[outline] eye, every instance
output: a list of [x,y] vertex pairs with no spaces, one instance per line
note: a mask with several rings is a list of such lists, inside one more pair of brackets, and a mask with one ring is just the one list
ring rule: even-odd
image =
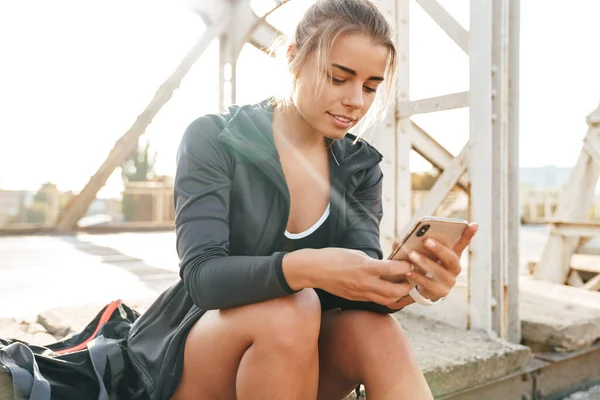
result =
[[374,93],[378,90],[377,89],[371,88],[367,86],[364,86],[364,90],[369,93]]
[[337,85],[344,83],[345,81],[346,80],[339,79],[332,77],[331,78],[331,82],[334,84],[339,84]]

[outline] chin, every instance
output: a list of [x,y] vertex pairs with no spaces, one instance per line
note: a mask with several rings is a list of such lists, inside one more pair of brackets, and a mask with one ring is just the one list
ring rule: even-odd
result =
[[333,131],[329,130],[324,132],[323,135],[325,137],[332,140],[338,140],[344,138],[348,132],[349,131],[341,131],[337,130]]

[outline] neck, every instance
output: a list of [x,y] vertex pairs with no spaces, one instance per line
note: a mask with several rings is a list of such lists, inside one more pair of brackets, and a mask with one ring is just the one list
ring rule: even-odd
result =
[[325,141],[324,137],[318,132],[313,129],[300,113],[294,104],[290,103],[275,108],[275,112],[273,126],[273,131],[274,135],[282,139],[285,144],[300,150],[309,150],[318,147],[322,148]]

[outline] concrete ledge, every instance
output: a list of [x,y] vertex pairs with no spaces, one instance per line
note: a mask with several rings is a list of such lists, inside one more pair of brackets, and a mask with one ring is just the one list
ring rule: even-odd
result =
[[530,357],[530,349],[524,346],[515,345],[492,339],[482,332],[472,331],[467,331],[439,322],[407,313],[400,312],[396,314],[403,327],[434,396],[440,396],[485,383],[523,369],[526,365]]
[[[600,339],[600,292],[558,284],[535,280],[527,276],[520,276],[519,311],[521,322],[522,343],[530,347],[535,351],[554,351],[559,352],[580,350],[590,346],[595,340]],[[423,316],[433,320],[441,321],[460,328],[466,327],[467,313],[467,305],[466,301],[467,289],[464,282],[459,282],[447,298],[441,303],[433,307],[426,307],[418,305],[411,305],[406,311],[415,315]]]
[[[405,333],[410,342],[418,362],[433,394],[437,398],[469,388],[481,385],[524,369],[530,359],[531,354],[529,348],[521,345],[512,345],[504,342],[491,339],[482,332],[466,331],[450,325],[405,312],[400,312],[395,315],[402,325]],[[356,400],[356,396],[352,393],[344,400]]]
[[598,339],[600,339],[600,292],[558,284],[534,280],[528,277],[522,277],[520,281],[520,311],[523,342],[537,351],[553,351],[560,352],[580,350],[588,347]]

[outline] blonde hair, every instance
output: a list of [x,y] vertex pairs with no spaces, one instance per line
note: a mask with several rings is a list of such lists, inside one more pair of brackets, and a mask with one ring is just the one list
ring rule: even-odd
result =
[[[304,14],[297,26],[291,42],[296,48],[295,57],[288,59],[288,67],[294,81],[299,72],[313,52],[316,56],[318,79],[317,92],[327,80],[326,73],[332,47],[337,38],[346,34],[363,34],[371,38],[375,44],[383,45],[389,49],[389,60],[385,78],[386,84],[385,96],[379,90],[372,106],[359,125],[360,132],[355,133],[359,137],[363,135],[368,127],[375,125],[380,122],[390,101],[394,97],[395,77],[397,66],[397,53],[393,38],[393,31],[389,23],[374,3],[368,0],[317,0]],[[295,85],[293,82],[291,91]]]

